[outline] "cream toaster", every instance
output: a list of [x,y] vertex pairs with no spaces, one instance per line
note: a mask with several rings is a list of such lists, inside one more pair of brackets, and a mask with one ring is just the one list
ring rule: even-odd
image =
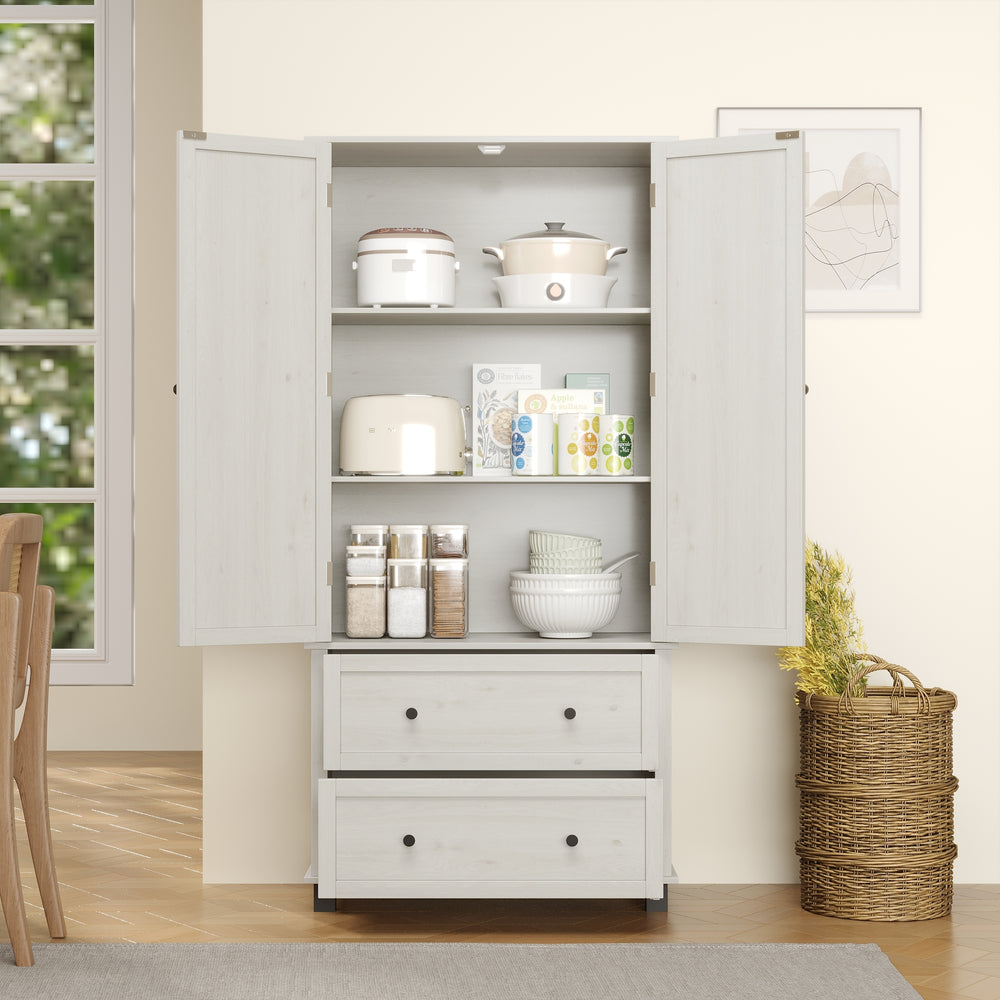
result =
[[399,395],[371,395],[348,398],[343,407],[340,432],[340,471],[348,475],[463,475],[470,452],[467,446],[465,412],[461,404],[453,398],[433,395],[403,394]]

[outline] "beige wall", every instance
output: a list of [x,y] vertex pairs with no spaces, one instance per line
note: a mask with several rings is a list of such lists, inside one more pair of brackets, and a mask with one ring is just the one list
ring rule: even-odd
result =
[[[872,650],[959,694],[956,727],[958,880],[1000,882],[1000,650],[998,646],[998,414],[997,191],[1000,4],[993,0],[896,3],[891,0],[663,0],[205,0],[205,127],[211,131],[294,137],[310,134],[491,135],[713,135],[716,106],[923,107],[923,306],[921,314],[807,316],[807,531],[826,546],[841,549],[855,569],[859,608]],[[778,672],[772,650],[685,646],[674,655],[674,862],[684,882],[794,881],[796,727],[789,676]],[[257,780],[206,804],[206,878],[211,881],[299,880],[309,861],[303,766],[308,740],[307,658],[301,650],[272,648],[255,654],[218,648],[205,652],[206,784],[221,788],[246,759],[261,761],[261,730],[266,732],[269,757]]]
[[201,651],[179,649],[176,644],[176,519],[175,350],[175,131],[201,126],[201,0],[135,0],[135,380],[135,684],[130,687],[62,687],[51,690],[50,741],[51,749],[199,749],[201,745]]

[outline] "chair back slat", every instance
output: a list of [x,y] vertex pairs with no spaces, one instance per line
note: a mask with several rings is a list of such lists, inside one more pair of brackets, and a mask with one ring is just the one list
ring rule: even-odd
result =
[[0,581],[6,581],[5,590],[19,594],[21,598],[21,615],[14,687],[14,705],[19,705],[23,699],[27,674],[29,645],[35,590],[37,582],[42,536],[43,522],[41,515],[25,513],[0,514]]

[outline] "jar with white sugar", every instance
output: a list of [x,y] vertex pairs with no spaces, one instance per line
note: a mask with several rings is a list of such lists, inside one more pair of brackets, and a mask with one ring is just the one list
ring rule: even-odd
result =
[[361,576],[372,577],[385,575],[386,545],[348,545],[346,549],[346,571],[348,576]]
[[421,638],[427,634],[427,564],[425,560],[416,558],[402,559],[388,559],[387,621],[388,635],[393,638]]

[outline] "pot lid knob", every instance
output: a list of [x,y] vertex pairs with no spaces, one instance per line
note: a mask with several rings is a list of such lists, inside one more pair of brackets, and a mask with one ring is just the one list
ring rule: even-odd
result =
[[545,226],[547,231],[554,232],[558,232],[564,229],[565,223],[563,222],[545,222]]

